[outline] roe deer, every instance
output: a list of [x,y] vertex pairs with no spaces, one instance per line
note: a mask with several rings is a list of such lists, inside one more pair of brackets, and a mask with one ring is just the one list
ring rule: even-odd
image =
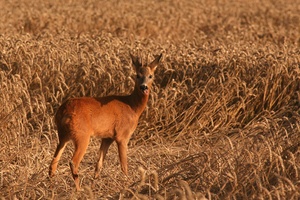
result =
[[154,77],[154,72],[163,54],[158,55],[149,65],[143,66],[137,57],[130,54],[136,73],[135,84],[133,92],[129,95],[125,96],[110,96],[99,98],[86,97],[76,98],[72,98],[63,103],[59,108],[55,116],[55,120],[58,132],[59,141],[52,161],[50,166],[49,173],[50,177],[54,176],[59,160],[68,141],[72,140],[76,149],[70,162],[70,166],[76,189],[80,190],[78,171],[79,165],[86,151],[91,136],[99,136],[102,140],[100,148],[99,159],[95,171],[95,178],[99,177],[99,172],[103,166],[103,162],[109,147],[114,140],[117,143],[121,168],[125,175],[128,175],[127,164],[127,145],[130,138],[137,126],[139,118],[146,106],[148,100],[151,87]]

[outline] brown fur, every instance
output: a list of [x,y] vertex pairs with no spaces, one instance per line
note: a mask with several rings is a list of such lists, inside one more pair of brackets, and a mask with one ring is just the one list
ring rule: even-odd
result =
[[114,140],[117,143],[122,171],[128,176],[127,163],[127,145],[130,138],[137,126],[139,118],[146,106],[148,100],[155,69],[159,62],[162,55],[157,56],[155,60],[146,66],[142,66],[137,57],[131,56],[137,75],[134,91],[130,95],[124,96],[111,96],[99,98],[87,97],[69,99],[61,105],[56,114],[55,119],[58,132],[59,142],[55,152],[54,157],[51,163],[49,173],[50,177],[54,176],[59,160],[68,141],[72,140],[75,146],[75,150],[71,161],[70,166],[77,190],[80,190],[78,174],[78,168],[88,146],[91,136],[96,136],[102,138],[100,150],[99,160],[96,166],[95,177],[97,178],[102,167],[105,156],[109,147]]

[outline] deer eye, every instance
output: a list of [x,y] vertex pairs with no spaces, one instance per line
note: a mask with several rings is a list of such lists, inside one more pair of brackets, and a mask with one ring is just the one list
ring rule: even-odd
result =
[[154,77],[151,75],[148,77],[151,79]]

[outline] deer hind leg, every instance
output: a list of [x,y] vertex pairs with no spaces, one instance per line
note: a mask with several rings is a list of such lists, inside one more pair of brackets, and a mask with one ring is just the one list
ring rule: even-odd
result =
[[117,141],[118,148],[120,161],[121,165],[121,168],[125,175],[127,176],[128,174],[127,157],[127,149],[128,141],[124,140],[120,140],[122,141]]
[[103,138],[102,140],[100,149],[98,163],[97,161],[95,172],[95,176],[93,177],[98,178],[99,176],[99,174],[103,166],[103,163],[108,150],[110,146],[114,140],[110,138]]
[[55,152],[54,157],[50,165],[49,172],[49,176],[52,177],[54,176],[57,168],[58,163],[65,148],[68,141],[69,140],[61,139],[60,140],[58,144]]
[[81,191],[79,182],[78,171],[79,165],[85,153],[89,143],[89,137],[86,138],[82,138],[79,140],[74,141],[75,146],[75,150],[71,161],[70,162],[70,167],[77,191]]

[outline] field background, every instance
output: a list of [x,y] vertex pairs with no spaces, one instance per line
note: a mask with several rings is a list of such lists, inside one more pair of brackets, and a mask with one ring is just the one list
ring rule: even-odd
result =
[[[80,0],[76,1],[42,0],[0,0],[0,198],[5,199],[223,199],[300,199],[300,0],[240,0],[236,1],[214,0],[118,1]],[[155,83],[148,105],[129,144],[128,157],[130,175],[127,179],[120,170],[116,145],[112,145],[108,153],[100,179],[93,180],[94,169],[101,139],[93,138],[80,167],[80,177],[84,192],[76,192],[68,164],[74,148],[70,143],[65,151],[58,167],[57,175],[50,181],[48,177],[48,168],[58,141],[53,117],[59,105],[67,98],[78,96],[101,96],[113,94],[126,94],[132,91],[134,74],[129,56],[129,51],[147,61],[153,60],[153,55],[163,53],[163,59],[156,72]]]

